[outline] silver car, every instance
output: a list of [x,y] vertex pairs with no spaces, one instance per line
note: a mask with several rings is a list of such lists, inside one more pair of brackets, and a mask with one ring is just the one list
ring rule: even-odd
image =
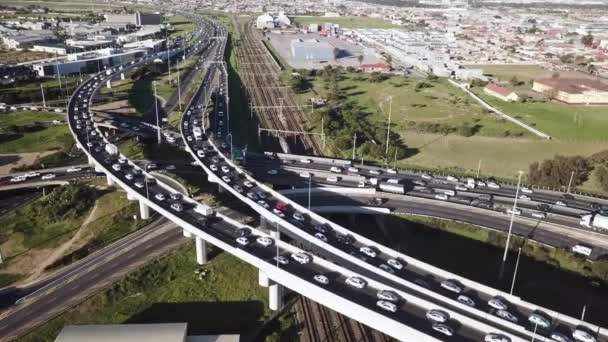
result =
[[433,321],[440,323],[444,323],[448,321],[450,317],[448,313],[444,311],[436,309],[430,309],[426,314],[426,318]]

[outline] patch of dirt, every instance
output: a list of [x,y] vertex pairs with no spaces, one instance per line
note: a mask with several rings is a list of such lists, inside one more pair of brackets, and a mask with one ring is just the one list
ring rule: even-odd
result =
[[131,106],[128,100],[123,100],[121,101],[117,101],[99,105],[92,107],[93,110],[98,111],[105,111],[115,113],[131,115],[136,115],[137,111]]
[[30,165],[34,163],[36,159],[42,157],[55,153],[57,151],[47,151],[43,152],[26,153],[14,154],[0,154],[0,175],[4,175],[9,174],[12,168],[17,167],[24,165]]

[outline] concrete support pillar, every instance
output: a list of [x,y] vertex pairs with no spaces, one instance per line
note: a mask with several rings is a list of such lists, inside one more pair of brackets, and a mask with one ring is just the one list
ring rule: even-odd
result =
[[107,185],[110,186],[114,186],[114,184],[115,184],[113,179],[108,175],[106,176],[107,180]]
[[386,216],[384,215],[373,215],[373,217],[377,226],[385,235],[386,236],[388,236],[388,232],[386,224]]
[[259,270],[259,285],[263,287],[268,287],[270,283],[268,276],[261,270]]
[[140,215],[141,219],[148,219],[150,216],[150,210],[148,205],[146,205],[144,201],[140,201],[139,203],[140,211]]
[[269,232],[273,227],[273,223],[264,217],[262,216],[260,219],[260,228],[265,232]]
[[218,186],[218,193],[220,193],[220,194],[225,192],[226,191],[219,183]]
[[95,172],[103,172],[103,170],[100,165],[96,164],[95,165]]
[[356,227],[358,226],[357,219],[357,214],[348,214],[349,224],[351,228]]
[[192,233],[185,229],[183,229],[183,236],[187,238],[192,238]]
[[199,237],[195,237],[196,253],[197,258],[197,262],[199,265],[203,265],[207,263],[207,252],[206,241]]
[[131,201],[133,201],[137,199],[135,195],[131,192],[127,191],[127,199]]
[[108,89],[111,89],[111,80],[107,80],[106,85]]
[[283,302],[282,298],[283,286],[273,281],[271,285],[269,287],[269,308],[274,311],[280,310],[282,308]]
[[269,234],[275,241],[276,242],[280,240],[280,231],[277,231],[276,223],[271,227],[269,227]]
[[88,164],[90,165],[94,165],[95,163],[94,157],[93,159],[91,156],[87,156]]
[[121,72],[120,76],[121,80],[124,80],[125,78],[125,76],[123,72]]

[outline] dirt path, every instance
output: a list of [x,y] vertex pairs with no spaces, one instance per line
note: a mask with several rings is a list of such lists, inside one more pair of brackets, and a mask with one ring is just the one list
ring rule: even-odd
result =
[[21,282],[26,283],[32,282],[42,275],[46,268],[52,264],[60,258],[76,244],[80,244],[84,243],[80,240],[86,226],[97,218],[96,212],[98,207],[96,202],[94,206],[88,216],[84,221],[74,236],[69,240],[65,242],[56,248],[54,248],[50,254],[46,256],[41,262],[36,264],[28,278],[25,279]]
[[34,163],[37,158],[45,156],[53,153],[56,151],[48,151],[44,152],[25,153],[15,154],[0,154],[0,175],[9,174],[12,168],[24,165],[29,165]]

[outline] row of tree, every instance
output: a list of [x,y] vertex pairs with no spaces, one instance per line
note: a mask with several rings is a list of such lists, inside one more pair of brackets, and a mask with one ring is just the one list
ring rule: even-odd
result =
[[546,159],[541,162],[535,162],[529,165],[528,180],[531,184],[556,188],[566,188],[570,184],[572,189],[580,185],[588,180],[593,172],[599,185],[603,191],[608,191],[608,150],[594,154],[586,158],[582,156],[567,156],[557,155],[551,159]]

